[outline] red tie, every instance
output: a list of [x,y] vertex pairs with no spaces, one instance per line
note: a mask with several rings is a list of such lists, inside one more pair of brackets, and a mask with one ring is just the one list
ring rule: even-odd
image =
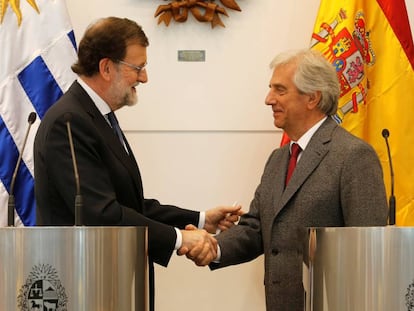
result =
[[296,166],[298,156],[301,151],[301,150],[300,146],[296,143],[293,143],[291,147],[291,155],[289,161],[288,168],[285,185],[287,185]]

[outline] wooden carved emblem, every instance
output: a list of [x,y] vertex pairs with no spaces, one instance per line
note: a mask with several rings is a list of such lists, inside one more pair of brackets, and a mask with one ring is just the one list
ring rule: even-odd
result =
[[220,0],[220,2],[223,6],[218,5],[215,0],[172,0],[168,5],[160,5],[155,12],[154,17],[159,16],[158,23],[164,22],[166,26],[169,26],[171,19],[177,22],[183,22],[187,21],[189,11],[199,22],[210,22],[213,29],[217,25],[225,27],[220,17],[220,14],[228,16],[225,7],[233,10],[242,11],[236,1],[237,0]]

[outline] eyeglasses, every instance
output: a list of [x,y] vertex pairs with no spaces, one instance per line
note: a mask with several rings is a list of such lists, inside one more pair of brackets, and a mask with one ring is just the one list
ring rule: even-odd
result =
[[136,70],[137,74],[141,74],[139,73],[144,69],[147,64],[147,62],[143,63],[145,64],[141,66],[137,66],[126,62],[121,60],[118,60],[116,61],[127,66],[135,70]]

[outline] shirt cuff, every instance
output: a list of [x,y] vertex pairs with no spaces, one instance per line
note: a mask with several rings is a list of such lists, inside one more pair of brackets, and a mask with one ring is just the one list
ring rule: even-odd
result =
[[199,213],[199,220],[198,227],[199,229],[203,229],[205,225],[205,212],[203,211]]
[[177,249],[181,248],[182,244],[182,235],[181,231],[177,228],[174,228],[176,232],[176,241],[174,250],[179,250]]
[[212,261],[215,263],[220,263],[221,255],[221,250],[220,245],[217,245],[217,256],[215,260]]

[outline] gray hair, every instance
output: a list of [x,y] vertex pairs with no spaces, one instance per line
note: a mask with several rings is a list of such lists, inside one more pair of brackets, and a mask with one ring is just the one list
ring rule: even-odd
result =
[[304,94],[309,94],[317,91],[321,91],[321,101],[317,104],[320,111],[327,115],[334,115],[337,110],[340,91],[339,83],[335,68],[326,59],[320,52],[314,50],[306,49],[307,50],[290,51],[279,54],[271,62],[270,67],[273,69],[280,66],[290,64],[296,64],[296,69],[294,74],[293,81],[299,91]]

